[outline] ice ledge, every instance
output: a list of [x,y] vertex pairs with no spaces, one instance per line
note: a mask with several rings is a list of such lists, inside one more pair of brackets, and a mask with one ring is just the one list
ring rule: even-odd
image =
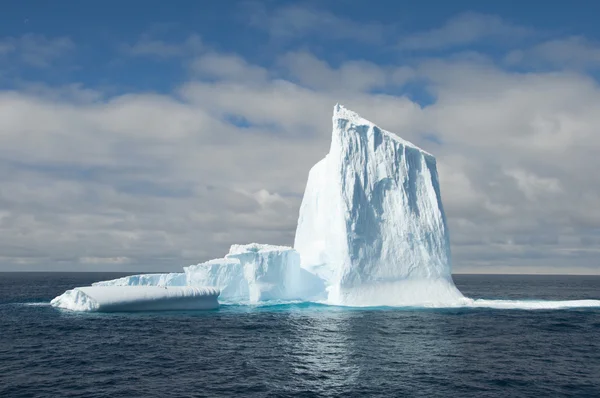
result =
[[55,307],[74,311],[95,312],[113,312],[187,310],[202,310],[218,308],[219,289],[211,287],[198,287],[186,286],[174,287],[142,286],[87,286],[72,289],[53,299],[50,304]]

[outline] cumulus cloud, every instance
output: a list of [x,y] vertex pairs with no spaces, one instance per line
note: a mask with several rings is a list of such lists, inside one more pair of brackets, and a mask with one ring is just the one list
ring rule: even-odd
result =
[[508,65],[519,65],[539,68],[552,69],[561,69],[565,68],[574,69],[594,69],[600,67],[600,45],[589,40],[581,36],[569,36],[571,37],[548,40],[526,49],[513,50],[506,56],[505,60]]
[[267,32],[271,38],[278,41],[287,42],[309,37],[318,37],[322,40],[349,40],[372,44],[382,43],[385,38],[385,33],[389,28],[379,23],[364,21],[357,21],[339,16],[334,13],[322,9],[297,5],[291,5],[280,7],[270,8],[259,2],[248,2],[244,11],[244,20],[252,26]]
[[507,41],[512,42],[533,35],[533,30],[510,23],[497,16],[472,12],[467,12],[456,16],[447,21],[443,26],[426,31],[410,34],[400,40],[399,45],[400,49],[413,50],[434,50],[468,45],[480,42],[486,40]]
[[[566,71],[520,73],[508,71],[481,55],[425,59],[409,64],[380,65],[360,59],[350,59],[335,65],[309,51],[297,49],[278,56],[272,67],[254,63],[237,53],[212,50],[194,54],[186,64],[191,73],[188,81],[166,94],[136,93],[114,96],[76,84],[61,87],[31,86],[0,93],[0,263],[8,269],[101,269],[176,270],[182,266],[222,255],[230,244],[254,241],[291,245],[300,203],[309,168],[329,150],[332,106],[338,102],[437,155],[445,207],[450,225],[454,266],[456,271],[499,272],[531,270],[598,272],[595,248],[600,241],[600,177],[597,173],[600,138],[595,131],[599,121],[600,89],[595,80],[582,72]],[[421,106],[402,94],[404,84],[418,84],[435,96],[432,105]],[[399,91],[385,94],[380,89],[396,85]]]
[[221,79],[226,79],[232,81],[244,81],[248,83],[262,83],[267,80],[268,71],[262,67],[250,64],[240,56],[236,54],[222,54],[214,52],[209,52],[192,60],[189,67],[191,72],[198,77]]
[[327,63],[319,59],[310,53],[305,51],[301,52],[290,52],[281,57],[279,61],[283,68],[289,71],[291,77],[296,79],[300,83],[314,89],[359,92],[368,91],[376,88],[380,88],[390,81],[387,71],[381,67],[369,62],[363,61],[350,61],[345,63],[338,69],[331,68]]

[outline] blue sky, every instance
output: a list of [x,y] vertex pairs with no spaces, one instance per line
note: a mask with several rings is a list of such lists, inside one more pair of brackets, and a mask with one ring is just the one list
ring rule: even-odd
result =
[[[598,34],[596,16],[600,6],[589,2],[576,2],[568,8],[561,2],[547,2],[541,10],[537,5],[511,1],[499,2],[464,1],[458,2],[424,1],[414,2],[377,1],[375,7],[366,2],[333,1],[300,3],[291,1],[243,2],[208,2],[180,1],[176,6],[158,1],[104,2],[100,3],[23,1],[4,6],[0,36],[16,38],[29,35],[38,35],[50,40],[64,38],[70,41],[54,48],[64,57],[52,57],[55,68],[39,68],[36,64],[12,65],[17,70],[9,76],[55,84],[66,84],[76,81],[95,87],[113,86],[113,90],[133,90],[166,92],[186,80],[184,65],[168,56],[169,50],[139,59],[128,57],[126,47],[142,42],[151,43],[164,42],[176,47],[195,34],[205,46],[217,51],[237,53],[249,62],[273,68],[282,52],[300,48],[308,50],[333,65],[352,59],[364,59],[376,63],[410,62],[415,58],[433,54],[449,56],[458,50],[481,51],[493,57],[501,57],[506,44],[520,46],[541,41],[545,38],[579,36],[594,40]],[[471,12],[485,23],[485,18],[502,18],[502,24],[531,31],[529,35],[491,35],[485,40],[459,40],[451,45],[423,49],[399,49],[396,45],[406,36],[438,29],[452,19]],[[15,82],[5,78],[2,85],[9,88]],[[300,21],[294,29],[288,20]],[[272,26],[279,17],[279,26]],[[318,26],[302,26],[312,23]],[[178,51],[173,47],[171,55]]]
[[596,18],[600,6],[589,2],[548,2],[544,3],[460,1],[196,2],[54,2],[13,1],[3,5],[0,24],[0,270],[172,270],[224,254],[230,244],[252,242],[291,244],[308,169],[328,151],[331,110],[336,101],[425,148],[437,156],[444,199],[450,227],[455,272],[600,273],[597,259],[600,248],[600,177],[593,171],[600,167],[598,127],[600,43]]

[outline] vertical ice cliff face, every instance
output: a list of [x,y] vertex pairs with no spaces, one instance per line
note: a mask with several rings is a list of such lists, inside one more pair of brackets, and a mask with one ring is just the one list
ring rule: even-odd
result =
[[328,283],[328,301],[334,304],[353,305],[433,305],[462,297],[452,282],[448,231],[441,199],[435,158],[425,151],[364,119],[339,105],[334,107],[332,141],[329,154],[311,169],[300,211],[294,247],[300,253],[302,267],[318,275]]
[[249,292],[248,283],[244,277],[244,272],[243,267],[238,259],[219,258],[207,261],[207,262],[189,266],[184,268],[187,283],[191,286],[210,286],[218,288],[221,291],[220,298],[228,301],[249,301]]

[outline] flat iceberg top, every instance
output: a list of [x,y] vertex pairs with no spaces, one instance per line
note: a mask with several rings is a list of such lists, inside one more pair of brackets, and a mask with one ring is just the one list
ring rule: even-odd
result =
[[412,143],[387,130],[383,129],[372,122],[362,117],[355,112],[346,108],[342,105],[338,103],[334,107],[333,115],[332,119],[335,127],[337,120],[345,120],[357,126],[367,126],[372,128],[374,127],[380,130],[383,136],[387,137],[401,144],[418,150],[435,159],[433,155]]
[[169,273],[167,274],[148,274],[132,275],[111,280],[95,282],[91,286],[135,286],[139,285],[160,286],[185,286],[186,284],[185,273]]
[[218,307],[219,288],[182,286],[175,287],[157,286],[88,286],[86,287],[78,287],[67,291],[51,301],[51,306],[76,311],[92,311],[105,312],[128,311],[151,311],[212,309]]

